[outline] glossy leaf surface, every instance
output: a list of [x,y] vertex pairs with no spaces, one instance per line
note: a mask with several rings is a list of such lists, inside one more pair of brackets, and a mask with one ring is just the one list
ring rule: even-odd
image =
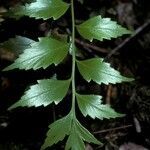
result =
[[47,137],[44,144],[43,145],[41,149],[43,150],[64,139],[66,137],[64,136],[69,136],[65,147],[65,150],[84,150],[85,148],[84,140],[85,141],[90,143],[99,144],[103,144],[97,140],[89,131],[82,126],[79,122],[72,114],[73,113],[69,113],[66,117],[63,118],[58,120],[50,125],[49,128],[50,128],[48,132],[47,133]]
[[25,49],[30,48],[32,43],[36,42],[28,38],[20,36],[16,36],[15,38],[11,38],[8,40],[2,43],[0,43],[0,48],[3,48],[7,50],[15,53],[18,54],[22,53]]
[[86,142],[97,144],[100,145],[98,144],[103,144],[97,140],[93,135],[78,122],[78,120],[73,120],[73,121],[70,134],[67,141],[65,148],[65,150],[84,150],[85,148],[84,140]]
[[39,42],[34,42],[31,46],[31,47],[25,50],[23,54],[20,55],[18,59],[15,60],[15,62],[6,68],[5,67],[4,71],[11,70],[16,68],[28,70],[31,69],[37,70],[35,69],[44,68],[44,69],[46,68],[50,65],[54,63],[56,65],[58,64],[64,59],[68,52],[69,48],[69,44],[64,42],[61,42],[51,38],[45,37],[43,38],[39,38]]
[[41,149],[43,150],[48,147],[52,146],[54,144],[58,143],[58,142],[63,140],[67,134],[68,136],[71,130],[72,117],[71,119],[70,115],[67,115],[67,116],[56,121],[49,126],[50,129],[49,130],[47,133],[47,137]]
[[133,80],[132,78],[128,78],[121,75],[120,74],[119,72],[111,67],[109,63],[107,63],[103,62],[103,59],[99,58],[94,58],[90,59],[81,61],[77,61],[77,65],[80,73],[86,81],[90,82],[92,80],[97,83],[99,84],[103,83],[106,84],[113,83],[111,84],[120,83],[124,81],[128,82]]
[[106,118],[108,119],[113,118],[124,116],[116,112],[108,105],[101,104],[101,99],[102,97],[98,95],[84,95],[76,94],[76,96],[79,108],[82,113],[85,117],[88,115],[92,118],[94,119],[97,118],[101,119]]
[[110,20],[110,18],[102,18],[101,16],[97,16],[95,17],[94,17],[88,20],[77,26],[77,29],[81,36],[82,36],[86,39],[90,40],[91,42],[94,38],[95,39],[102,41],[104,40],[102,39],[106,39],[110,40],[112,38],[116,38],[125,34],[129,34],[132,33],[128,30],[122,27],[115,22]]
[[70,83],[70,80],[58,80],[50,79],[46,79],[44,80],[40,80],[39,79],[38,84],[31,86],[30,89],[25,92],[24,96],[22,96],[20,100],[11,106],[9,109],[12,109],[21,106],[23,107],[24,106],[30,107],[33,106],[37,107],[42,105],[45,106],[46,106],[52,103],[53,101],[56,104],[58,104],[66,95],[68,91]]
[[[9,14],[14,17],[16,18],[26,15],[24,16],[35,17],[37,19],[41,18],[45,20],[51,18],[53,18],[55,20],[59,18],[66,12],[69,7],[69,4],[66,3],[61,0],[36,0],[35,2],[28,4],[27,4],[24,6],[18,6],[14,8],[11,9]],[[12,14],[12,15],[10,14],[11,12]]]

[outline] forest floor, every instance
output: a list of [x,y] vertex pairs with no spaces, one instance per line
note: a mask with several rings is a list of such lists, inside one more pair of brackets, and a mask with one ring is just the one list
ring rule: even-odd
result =
[[[79,112],[78,118],[83,121],[82,122],[98,139],[104,143],[103,147],[99,147],[91,144],[86,144],[86,150],[146,150],[150,149],[150,5],[148,0],[97,0],[76,0],[75,7],[77,23],[87,19],[91,16],[100,15],[111,18],[123,26],[133,31],[133,34],[109,41],[99,42],[98,40],[91,43],[78,37],[76,39],[76,45],[84,50],[85,57],[98,56],[102,57],[125,76],[134,77],[136,80],[131,83],[125,83],[113,85],[102,85],[100,86],[90,83],[86,89],[88,91],[100,94],[104,96],[104,103],[110,104],[116,111],[125,114],[125,117],[107,120],[93,120],[88,117],[84,119]],[[16,70],[8,72],[0,72],[0,150],[39,150],[45,138],[49,123],[50,123],[64,115],[69,109],[65,104],[65,102],[56,107],[52,106],[35,108],[18,108],[11,111],[7,111],[7,108],[20,98],[26,88],[36,82],[36,80],[49,77],[56,73],[64,77],[68,76],[69,69],[67,70],[61,69],[64,68],[70,68],[69,63],[58,66],[55,70],[53,66],[45,70],[32,71],[20,71]],[[63,31],[70,30],[70,16],[66,15],[55,23],[50,20],[45,21],[41,20],[36,20],[26,17],[24,17],[19,20],[4,18],[1,16],[2,12],[13,6],[20,1],[19,0],[0,0],[0,43],[16,36],[24,36],[36,40],[38,37],[47,35],[48,32],[54,32],[54,34],[62,34]],[[1,70],[13,61],[17,56],[19,52],[16,50],[10,52],[0,47],[0,70]],[[63,149],[65,143],[61,142],[60,144],[49,149],[58,150]],[[85,84],[80,77],[79,80],[79,88],[84,88]]]

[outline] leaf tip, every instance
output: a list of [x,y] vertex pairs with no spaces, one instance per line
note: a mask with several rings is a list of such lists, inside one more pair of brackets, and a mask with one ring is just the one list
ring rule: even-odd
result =
[[118,113],[117,112],[116,117],[121,117],[119,118],[124,117],[126,116],[126,114]]
[[131,82],[135,80],[134,78],[123,77],[123,81],[126,82]]
[[15,108],[17,108],[13,105],[11,106],[6,110],[10,111]]
[[43,144],[40,149],[40,150],[44,150],[48,147],[44,144]]
[[3,69],[2,71],[8,71],[18,68],[16,67],[12,64],[8,66]]
[[128,34],[132,34],[130,35],[135,34],[135,32],[131,30],[128,30]]
[[5,68],[1,70],[3,71],[6,72],[4,71],[9,71],[8,67]]
[[134,34],[134,32],[130,30],[126,29],[125,30],[124,34],[130,34],[130,35]]

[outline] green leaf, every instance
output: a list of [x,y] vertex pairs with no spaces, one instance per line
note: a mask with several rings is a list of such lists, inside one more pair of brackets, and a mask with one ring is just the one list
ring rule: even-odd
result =
[[118,71],[110,67],[110,64],[108,63],[103,62],[103,59],[99,58],[94,58],[90,59],[81,61],[77,61],[77,65],[80,73],[86,81],[90,82],[92,80],[97,83],[99,84],[103,83],[106,84],[113,83],[111,84],[120,83],[124,81],[129,82],[129,81],[133,81],[133,78],[128,78],[121,75],[120,74]]
[[46,148],[51,146],[56,143],[63,140],[67,135],[69,136],[65,147],[65,150],[71,150],[69,149],[76,150],[84,150],[85,148],[84,141],[87,142],[97,144],[103,144],[97,140],[90,132],[81,125],[74,115],[73,116],[71,111],[67,116],[63,118],[58,120],[49,126],[50,129],[49,130],[47,134],[47,137],[41,149],[42,150],[46,149]]
[[65,147],[65,150],[85,150],[84,140],[86,142],[97,144],[100,145],[98,144],[103,144],[97,140],[91,133],[80,124],[78,120],[73,120],[73,121],[70,134]]
[[25,50],[23,54],[20,55],[18,59],[16,59],[14,63],[6,68],[5,67],[4,71],[11,70],[16,68],[28,70],[29,69],[33,69],[35,70],[41,68],[41,67],[45,69],[46,68],[53,63],[56,65],[58,64],[64,59],[68,52],[69,48],[69,44],[64,42],[61,42],[51,38],[45,37],[43,38],[39,38],[39,42],[34,42],[31,46],[31,47]]
[[71,150],[69,149],[74,150],[85,150],[85,147],[84,142],[80,136],[81,135],[77,134],[78,131],[73,127],[71,130],[71,132],[67,141],[65,148],[65,150]]
[[13,52],[17,55],[18,55],[24,51],[26,49],[31,47],[31,43],[32,45],[35,41],[32,40],[28,38],[20,36],[16,36],[15,38],[10,38],[9,40],[2,43],[0,43],[0,48],[4,48],[4,49],[9,51],[12,52]]
[[81,36],[82,36],[86,39],[90,40],[91,42],[94,38],[95,39],[102,41],[104,40],[102,39],[108,39],[110,40],[112,38],[116,38],[123,35],[124,34],[130,34],[132,33],[128,30],[122,27],[115,22],[110,20],[110,18],[101,18],[101,16],[97,16],[95,17],[94,17],[77,26],[77,29]]
[[25,106],[29,107],[33,106],[37,107],[42,105],[46,106],[52,103],[53,101],[56,104],[58,104],[66,95],[69,88],[70,82],[70,80],[60,80],[50,79],[46,79],[44,80],[40,80],[39,79],[38,84],[31,86],[29,90],[25,92],[25,95],[21,97],[21,99],[10,107],[9,110],[20,106]]
[[50,129],[49,130],[47,133],[47,137],[41,149],[43,150],[48,147],[53,146],[51,145],[58,143],[56,142],[62,141],[65,137],[67,134],[68,136],[71,130],[72,117],[71,119],[70,114],[68,115],[67,116],[56,121],[49,126]]
[[69,4],[66,3],[61,0],[35,0],[37,1],[29,4],[24,5],[26,6],[17,6],[14,8],[10,9],[9,15],[11,13],[10,12],[14,15],[10,15],[11,16],[18,18],[25,15],[25,16],[34,17],[37,19],[41,18],[45,20],[53,17],[54,21],[55,20],[59,18],[64,14],[65,14],[65,13],[69,7]]
[[106,118],[108,119],[113,118],[125,116],[116,112],[108,105],[101,104],[101,99],[102,97],[98,95],[84,95],[76,94],[76,96],[79,108],[82,113],[85,117],[88,115],[92,118],[94,119],[97,118],[101,119]]

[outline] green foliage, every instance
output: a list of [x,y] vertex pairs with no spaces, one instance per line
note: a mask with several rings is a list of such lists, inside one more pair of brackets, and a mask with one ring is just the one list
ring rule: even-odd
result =
[[[65,147],[65,150],[69,150],[71,148],[73,150],[81,150],[85,149],[84,141],[91,143],[97,144],[101,144],[88,130],[83,127],[72,113],[69,113],[67,116],[58,120],[49,126],[50,129],[49,130],[47,133],[47,137],[44,144],[41,149],[43,150],[47,147],[57,143],[65,138],[65,136],[69,136]],[[63,130],[62,128],[63,126]]]
[[9,109],[11,109],[15,108],[19,106],[26,106],[30,107],[33,106],[37,107],[42,105],[46,106],[52,103],[53,101],[56,105],[57,104],[64,98],[67,93],[70,84],[70,80],[62,80],[48,79],[50,80],[46,79],[48,80],[40,80],[39,79],[38,84],[31,86],[30,88],[20,100],[10,107]]
[[[37,0],[24,6],[20,6],[10,10],[9,13],[12,17],[20,17],[24,15],[26,16],[33,17],[36,19],[40,18],[45,19],[53,18],[54,20],[60,18],[67,10],[71,6],[72,23],[72,35],[70,43],[60,41],[55,39],[51,37],[41,37],[38,42],[28,39],[24,37],[17,37],[1,44],[0,46],[12,49],[17,49],[24,52],[16,60],[13,64],[5,68],[4,71],[5,71],[17,68],[26,70],[31,69],[35,70],[41,68],[47,68],[49,65],[54,64],[56,65],[62,62],[67,55],[70,50],[72,57],[72,70],[71,77],[67,80],[47,79],[39,80],[37,84],[31,86],[29,90],[27,90],[20,100],[11,106],[8,110],[21,106],[25,106],[29,107],[33,106],[37,107],[42,105],[47,106],[53,102],[57,104],[66,96],[71,84],[72,98],[72,103],[70,112],[64,117],[56,121],[49,126],[49,130],[47,133],[47,137],[44,144],[41,148],[43,150],[50,146],[57,143],[65,138],[65,136],[69,136],[66,143],[65,150],[84,150],[85,148],[84,142],[87,142],[97,144],[101,144],[89,131],[80,124],[76,117],[75,105],[76,101],[81,112],[86,117],[87,115],[94,119],[96,118],[101,119],[106,118],[108,119],[111,118],[119,117],[124,116],[114,111],[110,106],[106,104],[102,104],[102,97],[98,95],[81,95],[76,92],[75,81],[75,70],[76,66],[83,78],[88,82],[92,80],[98,84],[104,83],[105,84],[111,84],[120,83],[124,81],[128,82],[133,80],[132,78],[128,78],[123,76],[116,70],[111,67],[108,63],[104,62],[102,58],[95,58],[84,60],[77,60],[77,53],[75,45],[75,29],[74,6],[74,0],[71,0],[71,5],[70,5],[66,3],[61,0]],[[87,39],[91,41],[95,39],[102,41],[104,39],[109,39],[118,37],[124,34],[128,34],[131,32],[116,23],[108,18],[101,18],[101,16],[97,16],[88,20],[81,24],[76,26],[78,31],[80,35]],[[80,0],[81,4],[84,1]]]
[[0,49],[2,47],[7,50],[9,51],[16,52],[18,54],[22,53],[24,50],[31,47],[31,45],[34,41],[28,38],[20,36],[16,36],[15,38],[12,38],[7,41],[3,42],[5,43],[0,43]]
[[76,150],[84,150],[85,148],[84,141],[91,143],[97,144],[101,144],[101,142],[100,142],[86,129],[81,125],[77,119],[74,119],[72,122],[72,124],[70,134],[65,147],[65,150],[71,150],[69,149]]
[[47,137],[44,144],[41,149],[43,150],[44,149],[47,147],[52,146],[52,145],[58,143],[56,142],[62,141],[65,137],[67,134],[68,136],[71,130],[72,119],[70,115],[70,114],[68,115],[67,116],[60,119],[56,121],[48,127],[50,128],[48,132],[47,133]]
[[77,61],[77,65],[80,72],[84,79],[89,82],[92,80],[97,83],[99,84],[103,83],[105,84],[114,83],[112,84],[119,83],[125,81],[130,81],[134,80],[131,78],[127,78],[122,76],[119,72],[109,66],[111,65],[102,61],[104,60],[100,58],[93,58],[91,59],[81,61]]
[[69,48],[69,44],[62,42],[56,40],[51,38],[46,37],[40,38],[39,37],[39,42],[34,42],[32,43],[30,48],[25,49],[23,54],[21,54],[17,60],[11,65],[4,69],[6,70],[4,71],[14,69],[16,68],[28,70],[29,69],[33,69],[35,70],[41,68],[41,67],[45,69],[46,68],[53,63],[56,65],[58,64],[64,59],[68,52]]
[[110,18],[101,18],[101,16],[97,16],[95,17],[94,17],[77,26],[78,31],[84,38],[89,40],[92,41],[93,39],[97,39],[98,40],[103,41],[103,39],[107,39],[116,38],[123,35],[124,34],[128,34],[132,33],[128,30],[122,27],[115,22],[110,20]]
[[66,12],[69,6],[69,5],[61,0],[36,0],[35,2],[28,4],[27,4],[24,6],[17,6],[14,8],[10,9],[9,15],[13,17],[19,18],[20,17],[24,16],[24,15],[26,16],[33,17],[37,19],[41,18],[45,20],[53,17],[54,21],[55,20],[59,18]]
[[88,115],[92,118],[94,119],[97,118],[101,119],[105,118],[109,119],[110,118],[122,117],[124,115],[116,113],[110,106],[106,104],[107,105],[101,104],[101,99],[102,97],[98,95],[84,95],[76,94],[76,98],[77,98],[78,105],[82,113],[85,117]]

